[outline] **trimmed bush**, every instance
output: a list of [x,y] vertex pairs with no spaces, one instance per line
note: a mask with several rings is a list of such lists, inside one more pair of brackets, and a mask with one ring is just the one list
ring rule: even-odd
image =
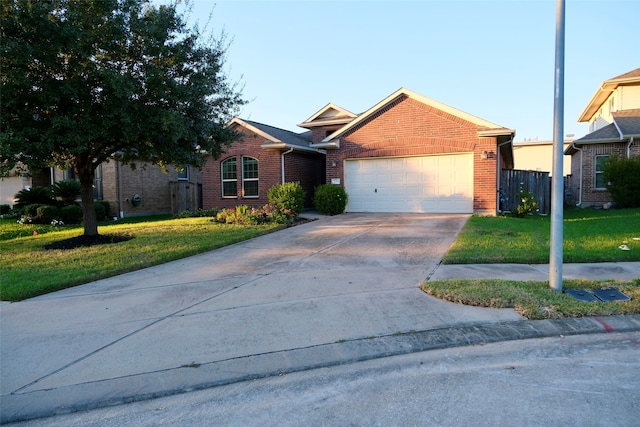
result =
[[99,200],[101,201],[95,201],[94,203],[94,207],[96,212],[96,216],[97,220],[104,220],[110,218],[110,204],[109,202],[104,200]]
[[31,204],[24,206],[24,214],[33,218],[37,217],[37,209],[43,206],[47,206],[46,204],[36,203],[32,204]]
[[640,154],[629,158],[615,156],[610,158],[604,167],[603,174],[605,182],[608,182],[607,188],[613,200],[617,206],[625,208],[640,207]]
[[11,210],[11,206],[7,204],[0,204],[0,215],[5,215],[9,214]]
[[325,184],[320,186],[316,189],[313,201],[315,206],[319,213],[327,215],[335,215],[340,214],[345,211],[348,199],[348,195],[343,187],[329,184]]
[[38,223],[47,224],[51,223],[51,221],[59,216],[59,211],[58,207],[50,205],[43,205],[37,208],[37,214],[36,219]]
[[268,191],[268,200],[279,212],[293,219],[297,218],[304,208],[304,203],[306,195],[299,182],[286,182],[286,183],[274,185]]
[[70,205],[60,208],[60,217],[65,224],[78,224],[82,222],[83,216],[83,212],[81,206],[75,205]]

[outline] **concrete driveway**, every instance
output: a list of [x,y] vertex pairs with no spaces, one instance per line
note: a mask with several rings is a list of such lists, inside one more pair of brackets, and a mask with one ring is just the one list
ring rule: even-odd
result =
[[124,402],[209,386],[273,372],[301,369],[305,366],[327,366],[339,360],[358,360],[359,354],[346,355],[340,344],[371,338],[471,324],[522,320],[512,309],[498,310],[462,306],[431,298],[419,290],[417,285],[433,271],[469,216],[463,215],[381,214],[345,214],[318,220],[196,256],[20,302],[0,306],[2,420],[7,421]]

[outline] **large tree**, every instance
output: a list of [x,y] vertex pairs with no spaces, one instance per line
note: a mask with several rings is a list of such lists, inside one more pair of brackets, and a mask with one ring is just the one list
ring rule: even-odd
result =
[[2,0],[0,39],[1,52],[0,77],[0,166],[5,173],[19,162],[33,170],[46,166],[74,170],[81,184],[84,232],[88,236],[98,236],[92,189],[96,166],[113,158],[125,164],[191,165],[200,166],[206,154],[217,157],[236,136],[224,125],[244,102],[239,92],[222,70],[227,46],[223,37],[203,36],[197,27],[188,27],[185,14],[178,10],[176,4],[156,6],[145,0]]

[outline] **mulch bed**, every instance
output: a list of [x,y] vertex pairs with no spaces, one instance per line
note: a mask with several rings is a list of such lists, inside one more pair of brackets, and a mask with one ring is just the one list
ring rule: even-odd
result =
[[83,235],[55,242],[43,246],[45,250],[66,250],[97,245],[118,243],[127,241],[133,239],[133,236],[121,234],[121,235],[116,234],[114,235],[103,235],[89,236]]

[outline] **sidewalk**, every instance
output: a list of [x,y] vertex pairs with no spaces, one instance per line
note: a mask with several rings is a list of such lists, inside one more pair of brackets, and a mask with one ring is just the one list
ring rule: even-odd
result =
[[[549,281],[549,264],[462,264],[450,265],[440,264],[429,274],[428,281],[443,280],[459,278],[463,279],[480,278],[488,278],[521,281]],[[640,262],[620,262],[616,263],[599,263],[593,264],[585,263],[563,264],[563,279],[588,279],[600,281],[605,280],[632,280],[640,277]]]

